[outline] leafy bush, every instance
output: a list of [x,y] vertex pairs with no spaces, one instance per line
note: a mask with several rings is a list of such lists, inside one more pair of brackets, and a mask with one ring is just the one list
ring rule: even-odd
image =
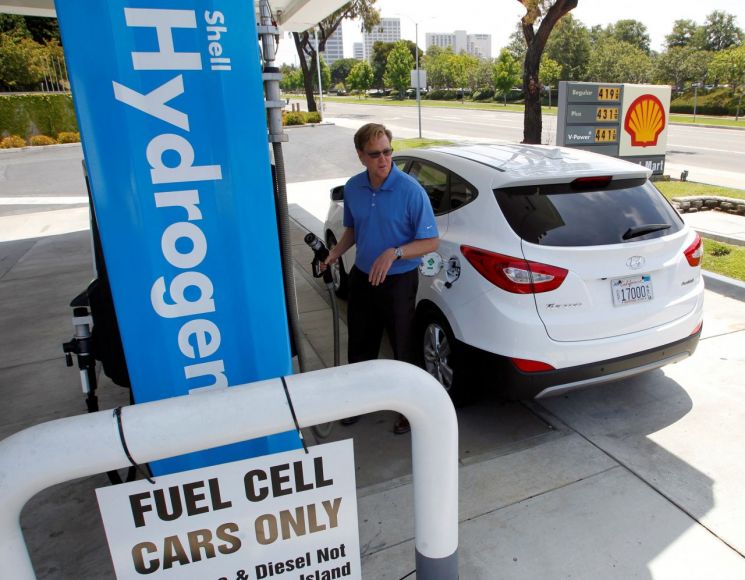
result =
[[307,112],[309,113],[305,113],[305,122],[308,123],[320,123],[321,121],[321,117],[319,112]]
[[[697,114],[708,115],[735,115],[737,109],[738,99],[729,88],[718,88],[708,92],[704,89],[699,89],[696,98],[696,110]],[[694,108],[694,90],[688,90],[676,98],[671,102],[670,109],[670,113],[689,114],[693,114]]]
[[483,101],[493,99],[495,95],[495,91],[492,89],[479,89],[474,92],[472,97],[474,101]]
[[27,138],[31,135],[38,134],[56,135],[61,132],[73,132],[78,130],[71,96],[62,94],[28,94],[24,95],[6,95],[0,96],[0,135],[19,135]]
[[287,126],[292,126],[301,125],[305,124],[305,117],[303,112],[288,112],[283,115],[283,124]]
[[288,126],[293,126],[302,125],[308,123],[321,123],[321,117],[319,112],[311,112],[296,111],[292,112],[283,112],[282,119],[283,117],[283,125]]
[[11,135],[0,140],[0,149],[20,148],[26,146],[26,141],[21,137],[17,135]]
[[60,132],[57,137],[57,142],[62,144],[69,143],[76,143],[80,142],[80,136],[79,132]]
[[52,138],[45,135],[34,135],[29,138],[29,145],[34,146],[43,146],[56,144],[56,140]]

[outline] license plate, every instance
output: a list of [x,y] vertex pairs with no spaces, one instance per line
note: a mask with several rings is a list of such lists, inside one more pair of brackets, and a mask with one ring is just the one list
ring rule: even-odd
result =
[[642,302],[646,302],[653,299],[653,292],[651,276],[647,275],[636,276],[614,279],[611,280],[611,286],[614,306],[622,306]]

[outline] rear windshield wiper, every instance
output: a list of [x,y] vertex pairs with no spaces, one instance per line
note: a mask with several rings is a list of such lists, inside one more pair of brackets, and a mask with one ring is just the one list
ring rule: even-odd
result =
[[668,229],[672,227],[671,224],[646,224],[644,225],[638,226],[628,229],[622,236],[623,240],[627,240],[646,235],[655,232]]

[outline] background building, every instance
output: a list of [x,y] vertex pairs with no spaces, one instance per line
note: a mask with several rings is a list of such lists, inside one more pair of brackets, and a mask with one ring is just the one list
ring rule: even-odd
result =
[[366,60],[371,61],[373,53],[373,44],[378,41],[385,42],[395,42],[401,39],[400,32],[400,18],[381,18],[380,24],[374,26],[370,32],[363,32],[364,56]]
[[326,40],[325,49],[323,53],[323,57],[327,65],[331,66],[336,61],[344,58],[343,45],[343,37],[342,28],[340,25],[333,34]]
[[445,48],[450,47],[456,55],[462,52],[481,58],[487,59],[491,58],[491,34],[468,34],[463,30],[457,30],[451,33],[426,33],[425,38],[425,50],[432,46],[437,46],[441,48]]
[[359,60],[364,60],[364,46],[362,42],[355,42],[353,45],[353,58]]

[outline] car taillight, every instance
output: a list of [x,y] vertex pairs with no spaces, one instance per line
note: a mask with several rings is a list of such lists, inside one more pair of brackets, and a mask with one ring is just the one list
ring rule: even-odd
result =
[[512,293],[523,294],[540,293],[553,290],[561,286],[569,270],[541,263],[499,254],[481,249],[463,245],[460,250],[473,267],[490,282],[502,289]]
[[548,363],[526,359],[514,358],[510,358],[511,362],[522,372],[540,372],[554,370],[556,369]]
[[576,190],[591,189],[601,189],[607,187],[610,183],[612,179],[612,176],[594,176],[590,177],[583,177],[574,179],[571,183],[571,187]]
[[702,260],[703,252],[703,244],[701,238],[698,233],[696,233],[694,241],[684,252],[684,254],[690,266],[695,267],[700,265]]
[[698,323],[698,324],[691,333],[690,335],[694,335],[698,333],[702,330],[703,322],[704,321],[702,321]]

